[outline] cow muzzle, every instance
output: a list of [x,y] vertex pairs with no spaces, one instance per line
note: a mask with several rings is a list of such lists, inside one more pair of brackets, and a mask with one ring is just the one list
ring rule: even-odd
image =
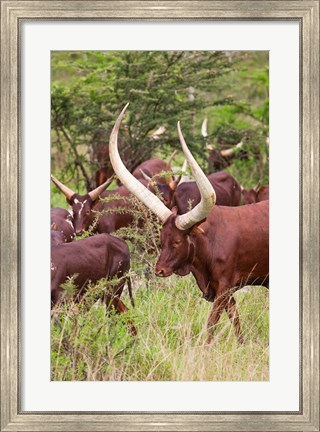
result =
[[171,275],[173,273],[172,270],[163,267],[157,266],[156,265],[155,272],[156,276],[161,277],[167,277]]

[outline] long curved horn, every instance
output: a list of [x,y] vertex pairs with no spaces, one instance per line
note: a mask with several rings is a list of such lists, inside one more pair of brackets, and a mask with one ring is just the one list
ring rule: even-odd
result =
[[[188,170],[187,169],[188,164],[187,159],[184,159],[183,165],[181,169],[182,173],[184,173]],[[184,174],[182,174],[180,181],[179,180],[178,185],[183,183],[187,181],[188,180],[188,176]]]
[[145,180],[147,180],[149,182],[152,180],[150,176],[148,176],[141,168],[140,171]]
[[167,163],[170,168],[171,166],[171,164],[173,159],[177,152],[177,150],[174,150],[173,152],[168,159]]
[[178,133],[180,142],[186,159],[190,167],[200,192],[201,196],[201,200],[199,204],[194,208],[190,211],[185,214],[178,216],[175,223],[178,229],[185,230],[191,227],[196,223],[204,219],[212,209],[216,201],[216,195],[214,190],[211,184],[192,155],[186,144],[180,128],[180,122],[178,122]]
[[118,133],[121,123],[123,117],[128,105],[127,103],[117,119],[110,136],[109,151],[110,161],[116,174],[125,187],[153,212],[158,216],[160,220],[164,223],[172,213],[162,202],[160,199],[151,192],[130,173],[124,165],[119,155],[117,142],[118,138]]
[[207,128],[207,123],[208,119],[206,118],[205,118],[202,123],[201,129],[201,133],[204,138],[207,138],[208,137]]
[[259,191],[261,182],[260,183],[260,179],[257,184],[252,188],[254,192],[258,193],[257,192]]
[[228,157],[226,156],[231,156],[235,152],[237,148],[241,148],[243,146],[243,142],[241,140],[240,142],[233,147],[234,148],[224,149],[220,151],[221,156]]
[[151,136],[152,139],[157,140],[161,137],[161,135],[165,133],[166,129],[164,126],[160,126]]
[[89,195],[92,200],[95,201],[100,195],[112,182],[114,178],[114,175],[112,175],[107,181],[93,190],[89,192]]
[[59,188],[61,192],[65,195],[68,200],[72,199],[70,198],[76,193],[74,192],[58,180],[52,175],[51,174],[51,179],[54,184]]
[[176,190],[179,184],[183,183],[185,181],[183,180],[184,174],[182,174],[186,171],[187,167],[187,161],[188,160],[184,159],[183,165],[181,169],[181,174],[175,176],[177,177],[175,179],[173,175],[172,178],[168,183],[171,190]]
[[205,145],[206,149],[210,151],[214,150],[214,146],[208,143],[207,138],[208,137],[207,126],[208,119],[206,118],[205,118],[202,123],[201,130],[201,134],[204,139],[205,137]]

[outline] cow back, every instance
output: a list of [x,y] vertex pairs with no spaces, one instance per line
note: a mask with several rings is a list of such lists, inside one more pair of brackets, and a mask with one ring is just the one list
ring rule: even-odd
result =
[[[240,204],[241,192],[241,187],[230,173],[222,172],[211,174],[207,177],[215,190],[216,196],[216,204],[223,206],[237,206]],[[174,196],[174,204],[178,209],[178,214],[184,214],[199,203],[201,198],[200,192],[196,183],[197,182],[187,182],[179,185],[176,190]]]
[[127,244],[122,240],[104,233],[69,243],[51,247],[51,287],[53,302],[56,302],[61,292],[61,284],[74,275],[77,275],[75,281],[78,291],[84,289],[90,281],[95,282],[102,278],[111,278],[115,276],[121,277],[130,268],[130,256]]

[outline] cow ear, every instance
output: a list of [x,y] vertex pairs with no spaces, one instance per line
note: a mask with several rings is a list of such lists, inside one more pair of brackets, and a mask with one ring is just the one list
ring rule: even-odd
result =
[[190,233],[191,235],[200,234],[198,233],[203,234],[204,234],[204,230],[199,226],[206,221],[206,218],[204,218],[204,219],[199,222],[198,222],[192,226]]
[[168,183],[169,187],[172,191],[175,191],[177,187],[177,184],[173,178],[172,181],[171,179]]
[[72,205],[71,199],[70,201],[67,197],[66,199],[67,202],[71,207]]
[[176,206],[174,206],[174,208],[173,206],[171,210],[174,215],[176,215],[178,211],[178,207]]

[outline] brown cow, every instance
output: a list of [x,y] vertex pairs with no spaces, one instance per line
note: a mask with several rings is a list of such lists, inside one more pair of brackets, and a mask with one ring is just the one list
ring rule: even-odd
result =
[[[185,161],[176,178],[170,176],[165,178],[154,175],[151,179],[151,176],[147,176],[144,171],[141,170],[144,175],[144,177],[148,182],[148,188],[154,193],[160,196],[165,205],[171,210],[175,205],[178,209],[178,214],[182,214],[185,213],[200,202],[201,195],[195,181],[183,181],[182,175],[187,169],[187,163]],[[216,203],[219,205],[232,206],[236,206],[240,205],[241,197],[241,187],[231,174],[222,171],[208,175],[208,178],[215,190],[216,194]]]
[[[111,233],[122,227],[126,227],[132,224],[134,217],[130,198],[132,195],[126,187],[120,186],[112,190],[103,191],[110,184],[110,180],[87,194],[83,195],[77,194],[67,187],[53,176],[50,176],[53,182],[62,192],[66,196],[68,204],[72,206],[74,229],[77,236],[79,236],[92,225],[93,232],[102,233]],[[147,181],[142,179],[139,181],[147,186]]]
[[[133,307],[134,307],[130,278],[125,276],[130,268],[130,253],[127,245],[123,240],[111,236],[107,234],[102,234],[72,242],[51,247],[51,300],[53,305],[61,301],[63,290],[60,285],[65,282],[67,278],[76,275],[75,282],[77,289],[76,297],[78,298],[83,294],[85,289],[90,281],[94,283],[103,278],[111,279],[116,276],[119,280],[118,283],[111,288],[111,290],[105,293],[105,302],[108,310],[113,304],[118,313],[123,313],[129,311],[120,298],[125,284],[127,281],[130,299]],[[132,325],[130,329],[134,335],[136,331]]]
[[[51,209],[51,230],[58,232],[62,235],[60,237],[62,240],[62,242],[70,242],[75,238],[74,224],[73,217],[69,211],[63,208],[56,207]],[[59,241],[59,236],[56,234],[52,234],[51,237],[52,241],[56,243]]]
[[267,200],[269,200],[269,185],[264,186],[260,187],[260,183],[259,183],[251,189],[246,189],[242,188],[242,195],[244,204],[248,204],[255,203]]
[[[172,171],[171,168],[168,163],[160,159],[155,158],[157,159],[152,159],[145,161],[140,164],[134,169],[132,173],[135,178],[139,179],[148,177],[152,177],[162,172],[162,171],[167,172]],[[165,179],[161,178],[161,181],[165,181]]]
[[227,311],[229,317],[234,326],[239,341],[243,342],[237,310],[233,293],[243,285],[252,284],[259,284],[268,285],[269,262],[269,219],[268,214],[269,202],[265,201],[257,204],[239,207],[223,207],[215,206],[215,191],[190,152],[185,142],[178,123],[179,137],[183,151],[198,185],[201,195],[201,201],[197,206],[184,215],[177,215],[175,211],[170,210],[154,195],[149,191],[131,175],[122,162],[117,149],[117,136],[124,113],[127,108],[127,104],[116,121],[111,135],[109,145],[111,162],[116,173],[123,183],[152,211],[157,215],[162,222],[161,241],[162,252],[156,265],[156,275],[166,277],[172,274],[185,275],[192,272],[205,299],[214,303],[208,321],[208,342],[212,341],[212,332],[219,320],[223,310]]
[[[231,174],[222,171],[208,175],[208,179],[214,188],[216,195],[216,204],[223,206],[236,206],[240,205],[241,195],[241,187]],[[175,205],[178,209],[178,214],[183,214],[185,213],[199,203],[201,198],[200,192],[196,181],[180,183],[174,192],[171,207],[172,209]]]
[[181,179],[182,175],[177,175],[175,179],[174,174],[170,166],[170,161],[176,152],[176,150],[169,159],[168,163],[163,161],[159,159],[155,159],[147,161],[139,165],[132,173],[138,180],[144,184],[147,182],[147,186],[150,191],[157,195],[160,195],[162,200],[167,207],[171,208],[173,200],[174,193]]
[[[216,148],[207,141],[208,136],[207,129],[207,118],[205,118],[202,124],[201,133],[206,143],[206,149],[209,150],[208,161],[208,172],[224,170],[226,168],[231,165],[232,161],[235,157],[235,156],[239,159],[248,159],[248,153],[242,150],[243,145],[243,141],[240,141],[239,143],[228,148],[221,148],[222,146],[225,147],[225,144],[222,144],[219,140],[217,143]],[[238,150],[241,149],[241,151]]]

